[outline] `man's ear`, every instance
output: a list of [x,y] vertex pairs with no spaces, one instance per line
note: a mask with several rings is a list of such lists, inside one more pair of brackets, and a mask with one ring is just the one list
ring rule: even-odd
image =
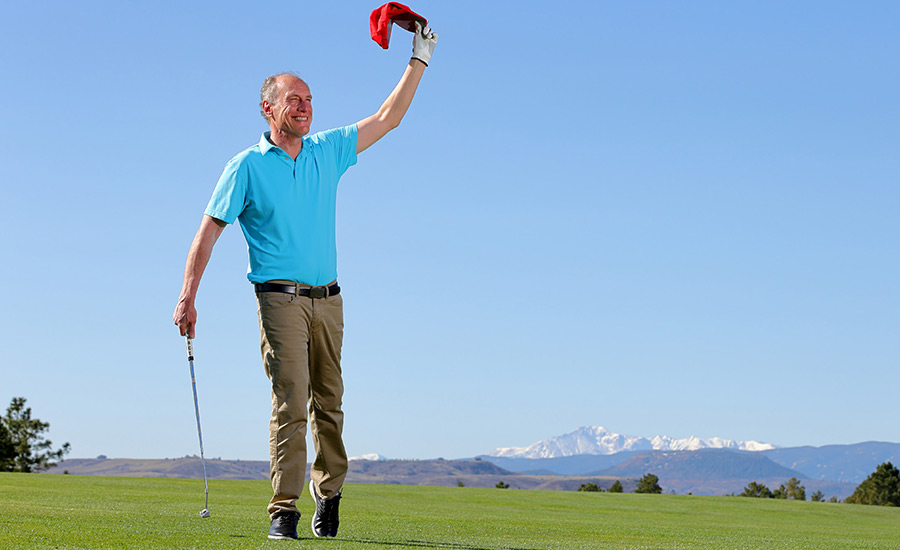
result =
[[269,101],[263,100],[262,105],[263,111],[268,119],[273,117],[273,105],[268,102]]

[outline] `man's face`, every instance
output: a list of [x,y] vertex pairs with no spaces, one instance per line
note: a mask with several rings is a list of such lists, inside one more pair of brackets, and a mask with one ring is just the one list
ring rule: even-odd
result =
[[264,108],[273,128],[293,137],[301,138],[310,132],[313,111],[311,93],[308,86],[300,79],[291,75],[279,76],[278,98],[275,105],[264,102]]

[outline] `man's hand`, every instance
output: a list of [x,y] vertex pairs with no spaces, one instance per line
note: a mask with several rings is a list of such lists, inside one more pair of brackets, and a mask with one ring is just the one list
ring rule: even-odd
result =
[[180,298],[173,315],[173,320],[176,326],[178,326],[181,336],[189,336],[192,340],[195,336],[195,327],[197,319],[197,311],[194,305],[193,300],[189,300],[185,298]]
[[416,22],[416,31],[413,38],[413,54],[411,58],[421,60],[427,67],[429,62],[438,38],[437,32],[436,34],[428,27],[422,28],[420,23]]

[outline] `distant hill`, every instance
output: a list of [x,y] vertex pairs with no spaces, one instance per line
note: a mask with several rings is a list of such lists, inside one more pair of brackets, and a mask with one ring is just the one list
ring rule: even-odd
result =
[[543,458],[499,457],[484,455],[480,455],[476,458],[491,462],[501,467],[518,473],[531,474],[581,475],[591,472],[602,470],[621,463],[638,454],[647,451],[624,451],[618,453],[606,455],[586,454],[553,458]]
[[851,445],[831,445],[819,447],[801,447],[777,449],[761,452],[776,463],[803,473],[808,478],[813,479],[852,483],[860,483],[872,473],[877,466],[885,462],[891,462],[895,465],[900,465],[900,444],[881,442],[867,442]]
[[662,479],[687,479],[694,480],[729,479],[780,478],[787,480],[792,477],[805,478],[801,473],[777,464],[768,458],[757,453],[739,452],[721,449],[705,449],[696,451],[655,451],[640,453],[619,464],[591,474],[627,477],[639,477],[650,471]]
[[[589,474],[594,475],[638,478],[649,472],[658,476],[660,484],[666,492],[722,495],[740,492],[753,480],[775,488],[793,477],[801,478],[805,477],[800,473],[777,464],[759,453],[739,452],[722,449],[705,449],[691,452],[656,451],[640,453],[617,465]],[[832,488],[830,496],[845,496],[835,494],[836,489]]]
[[[108,459],[104,458],[88,459],[67,459],[50,469],[45,473],[56,474],[89,475],[123,477],[160,477],[183,478],[203,478],[202,464],[198,455],[174,459]],[[269,462],[251,461],[206,459],[207,476],[212,479],[269,479]]]
[[435,460],[357,460],[351,461],[350,472],[360,476],[375,478],[384,477],[414,477],[444,475],[509,475],[513,473],[487,461],[475,460],[450,460],[439,459]]
[[[412,485],[445,486],[494,487],[501,481],[516,489],[575,490],[583,483],[591,482],[607,489],[617,478],[594,476],[523,475],[506,470],[486,461],[476,460],[440,460],[351,460],[347,482]],[[202,466],[199,456],[174,459],[68,459],[46,472],[52,474],[142,477],[202,478]],[[265,461],[235,461],[208,459],[206,463],[208,479],[269,479],[269,463]],[[635,479],[621,479],[626,492],[635,488]]]
[[[468,487],[494,487],[501,481],[516,489],[575,490],[583,483],[593,482],[606,489],[619,478],[604,476],[579,476],[533,475],[511,472],[485,460],[438,460],[407,460],[351,461],[349,474],[347,478],[348,482],[441,486],[456,486],[461,483]],[[633,489],[635,481],[631,479],[623,479],[622,483],[624,487]]]

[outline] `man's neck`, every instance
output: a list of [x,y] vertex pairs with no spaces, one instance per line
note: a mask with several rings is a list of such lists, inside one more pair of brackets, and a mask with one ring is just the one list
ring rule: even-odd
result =
[[302,137],[296,137],[285,133],[279,130],[272,128],[269,137],[269,141],[286,152],[289,156],[295,160],[302,148],[303,144]]

